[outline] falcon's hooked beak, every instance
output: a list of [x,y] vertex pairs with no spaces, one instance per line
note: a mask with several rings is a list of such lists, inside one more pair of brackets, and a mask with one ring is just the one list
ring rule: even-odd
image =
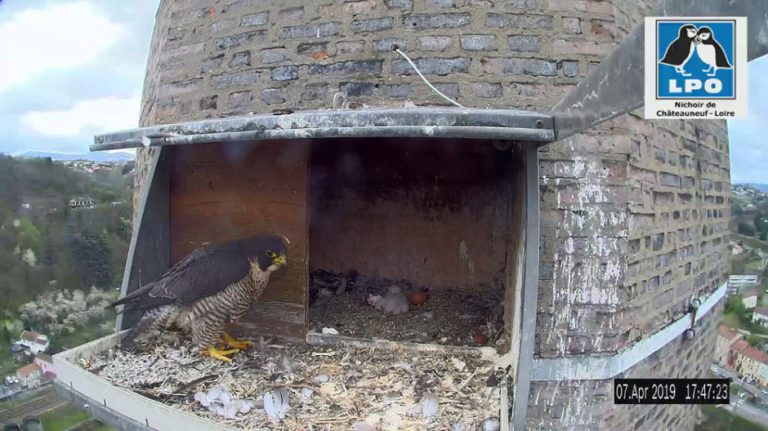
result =
[[287,256],[283,254],[273,259],[273,264],[278,266],[279,267],[285,266],[287,263]]

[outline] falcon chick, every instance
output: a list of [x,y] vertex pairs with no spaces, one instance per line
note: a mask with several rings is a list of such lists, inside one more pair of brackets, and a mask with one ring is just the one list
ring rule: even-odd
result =
[[[138,336],[143,335],[150,338],[159,331],[172,328],[177,328],[190,333],[194,344],[201,349],[201,353],[228,362],[232,361],[228,356],[251,344],[247,341],[235,340],[224,331],[225,325],[242,317],[251,305],[258,300],[267,285],[271,273],[286,265],[286,247],[287,239],[272,235],[263,235],[200,248],[194,251],[172,267],[157,280],[142,287],[109,305],[114,306],[125,304],[127,310],[140,312],[142,317],[121,342],[124,349],[132,349]],[[217,349],[222,336],[229,350]]]

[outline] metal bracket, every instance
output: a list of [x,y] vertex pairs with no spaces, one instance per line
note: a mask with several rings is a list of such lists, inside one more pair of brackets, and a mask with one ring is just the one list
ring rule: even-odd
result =
[[688,312],[691,318],[690,327],[683,332],[683,336],[684,340],[692,340],[697,335],[696,324],[697,316],[697,312],[702,304],[699,298],[694,298],[688,308]]

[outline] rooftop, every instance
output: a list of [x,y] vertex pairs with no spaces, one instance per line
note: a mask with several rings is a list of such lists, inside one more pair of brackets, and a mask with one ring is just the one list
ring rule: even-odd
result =
[[28,331],[24,330],[26,331],[22,331],[20,338],[27,341],[31,342],[35,342],[41,335],[35,331]]
[[745,356],[746,356],[755,361],[760,362],[764,364],[768,364],[768,353],[762,351],[754,347],[748,346],[740,353]]
[[762,306],[758,307],[757,306],[754,310],[754,313],[756,313],[760,314],[764,316],[768,316],[768,307]]
[[41,371],[40,367],[36,364],[35,363],[31,363],[29,364],[24,366],[17,369],[17,374],[26,377],[36,372],[40,372]]
[[748,290],[741,293],[741,296],[745,298],[754,296],[758,296],[760,293],[761,292],[757,289],[750,289],[752,290]]
[[746,348],[750,347],[748,342],[742,339],[737,341],[731,345],[730,349],[735,351],[737,352],[741,352],[745,350]]
[[718,328],[718,334],[723,337],[727,338],[728,340],[732,340],[741,336],[742,335],[735,330],[734,329],[724,325],[719,325]]

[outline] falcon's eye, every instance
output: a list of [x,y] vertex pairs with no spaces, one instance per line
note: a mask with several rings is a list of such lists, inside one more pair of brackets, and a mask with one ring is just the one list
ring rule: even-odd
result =
[[271,250],[267,250],[266,253],[266,254],[268,257],[273,259],[277,257],[277,253]]

